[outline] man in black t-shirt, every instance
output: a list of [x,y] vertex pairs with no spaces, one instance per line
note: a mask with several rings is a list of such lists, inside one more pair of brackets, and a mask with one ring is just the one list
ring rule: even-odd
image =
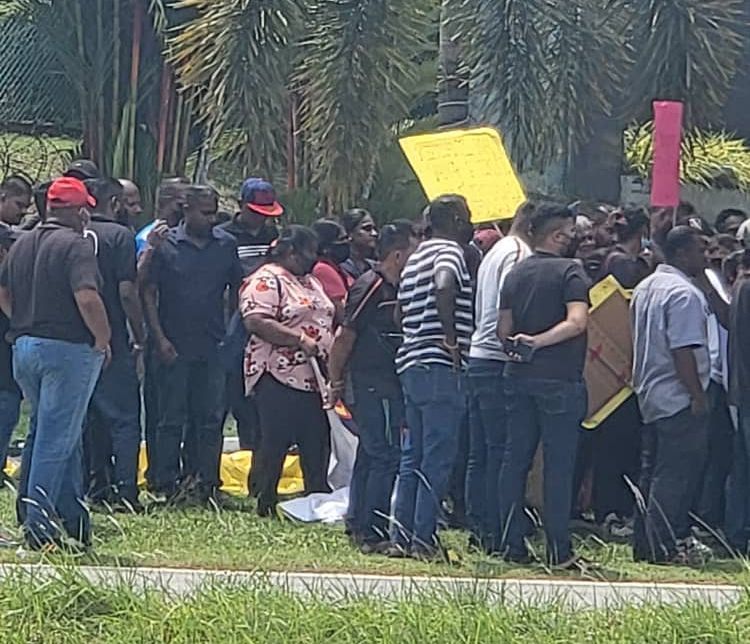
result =
[[344,320],[331,351],[329,369],[331,380],[328,400],[335,402],[344,396],[345,371],[348,367],[352,388],[351,407],[360,431],[358,451],[352,477],[347,525],[352,537],[364,552],[376,552],[389,546],[388,523],[391,496],[400,458],[400,432],[404,417],[404,403],[399,380],[395,370],[395,359],[401,336],[395,314],[397,287],[401,271],[417,243],[408,224],[390,225],[384,227],[379,238],[377,250],[380,262],[356,280],[349,293]]
[[[97,203],[90,217],[85,235],[93,242],[102,279],[102,294],[112,331],[112,361],[108,368],[103,372],[93,395],[89,411],[85,444],[90,477],[88,494],[91,501],[111,503],[117,509],[128,511],[139,510],[137,483],[137,462],[141,436],[139,384],[135,362],[142,354],[145,343],[145,324],[136,285],[136,254],[134,233],[125,225],[116,222],[124,191],[121,183],[112,178],[100,178],[85,183]],[[134,340],[131,347],[128,324]]]
[[25,398],[30,402],[32,422],[24,450],[18,508],[28,546],[38,549],[69,543],[67,536],[85,544],[90,541],[89,515],[83,502],[81,445],[84,416],[103,364],[109,357],[111,332],[100,290],[101,280],[91,243],[82,236],[85,208],[96,205],[84,185],[75,178],[61,178],[52,183],[47,194],[46,220],[34,230],[21,236],[14,244],[0,272],[0,306],[11,322],[9,336],[14,342],[14,372]]
[[573,557],[568,526],[572,500],[573,478],[580,425],[586,414],[587,398],[583,372],[586,357],[589,298],[589,283],[582,267],[574,260],[565,258],[575,237],[575,217],[568,208],[542,204],[531,217],[533,255],[515,266],[508,275],[501,294],[498,333],[512,362],[507,365],[504,376],[508,415],[507,442],[501,477],[505,557],[515,563],[527,560],[522,517],[527,476],[540,440],[544,449],[544,522],[547,544],[547,557],[550,564],[571,568],[580,562]]

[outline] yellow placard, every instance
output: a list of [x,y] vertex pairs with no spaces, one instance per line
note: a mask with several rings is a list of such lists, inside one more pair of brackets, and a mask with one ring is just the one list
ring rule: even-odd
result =
[[526,199],[525,193],[504,147],[500,134],[492,128],[482,127],[410,136],[400,139],[400,145],[429,199],[434,199],[444,194],[460,194],[466,198],[471,209],[473,224],[512,218],[518,208]]
[[[594,313],[612,296],[619,294],[628,301],[632,298],[632,291],[624,289],[614,277],[611,275],[592,287],[589,293],[591,304],[590,314]],[[584,428],[590,430],[596,429],[626,401],[634,394],[631,386],[625,386],[609,398],[608,402],[587,417],[583,423]]]

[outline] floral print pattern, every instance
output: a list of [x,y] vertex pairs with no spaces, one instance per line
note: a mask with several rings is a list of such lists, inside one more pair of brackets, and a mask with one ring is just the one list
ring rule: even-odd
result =
[[[258,314],[275,320],[296,333],[304,333],[318,343],[321,364],[326,363],[333,340],[334,307],[317,279],[310,275],[300,277],[292,274],[277,264],[268,264],[247,278],[240,289],[240,310],[243,318],[253,314]],[[295,389],[305,391],[318,391],[317,382],[306,355],[296,347],[276,346],[254,335],[250,339],[246,348],[244,368],[246,392],[250,392],[264,373],[269,373],[281,383]]]

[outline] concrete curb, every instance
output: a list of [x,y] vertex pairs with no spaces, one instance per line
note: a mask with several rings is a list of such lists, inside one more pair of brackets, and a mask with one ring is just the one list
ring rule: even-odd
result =
[[190,570],[163,568],[129,568],[74,566],[64,568],[41,564],[0,564],[0,580],[15,576],[32,580],[43,580],[71,571],[81,574],[92,583],[110,585],[126,584],[141,590],[155,590],[178,596],[188,595],[204,588],[218,585],[274,588],[308,596],[313,595],[333,601],[365,596],[394,600],[413,599],[426,594],[467,594],[484,599],[489,602],[513,605],[533,605],[564,604],[574,609],[615,608],[627,605],[659,604],[680,605],[697,602],[723,608],[739,601],[747,592],[743,587],[726,585],[674,584],[505,579],[495,580],[442,577],[404,577],[349,574],[283,573]]

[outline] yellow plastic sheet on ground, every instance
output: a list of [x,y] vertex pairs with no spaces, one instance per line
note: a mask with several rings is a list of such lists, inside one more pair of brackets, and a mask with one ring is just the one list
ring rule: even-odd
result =
[[[221,491],[238,496],[246,496],[248,492],[248,476],[251,470],[253,453],[249,451],[238,451],[238,452],[222,454],[220,468],[220,477],[223,483]],[[304,491],[304,486],[299,455],[287,455],[278,487],[278,495],[290,495],[299,494]],[[138,478],[138,486],[145,486],[145,472],[147,468],[147,460],[145,446],[141,446],[139,457]]]
[[[222,453],[220,468],[220,477],[223,483],[221,490],[231,495],[242,496],[248,496],[248,477],[251,470],[253,453],[249,451],[239,451],[230,454]],[[304,485],[299,455],[287,455],[277,490],[279,495],[286,496],[304,493]],[[146,485],[145,474],[148,465],[145,446],[142,445],[139,453],[138,472],[138,484],[142,487]],[[20,467],[20,459],[14,458],[8,458],[4,468],[4,473],[13,478],[18,478]]]
[[480,223],[512,218],[520,205],[526,201],[525,193],[503,144],[500,134],[493,128],[481,127],[409,136],[400,139],[400,145],[429,199],[448,193],[459,194],[466,198],[472,211],[472,223]]

